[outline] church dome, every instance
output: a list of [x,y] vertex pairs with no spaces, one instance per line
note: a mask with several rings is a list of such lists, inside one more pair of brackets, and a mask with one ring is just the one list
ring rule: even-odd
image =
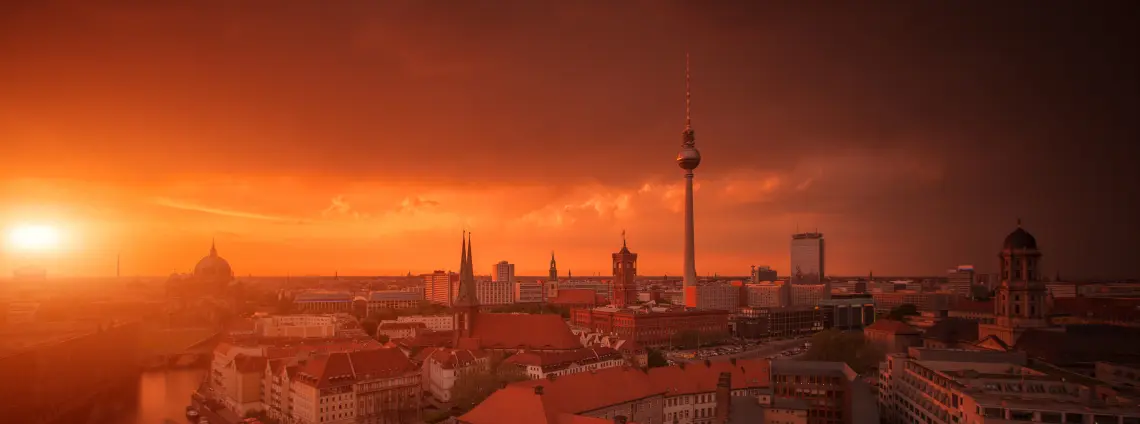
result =
[[1022,250],[1028,249],[1037,250],[1037,243],[1035,237],[1023,229],[1019,226],[1016,230],[1009,234],[1005,239],[1003,247],[1006,249],[1017,250]]
[[229,263],[223,258],[218,256],[216,248],[212,245],[209,255],[202,258],[197,264],[194,269],[194,276],[200,279],[223,279],[227,281],[232,278],[233,274]]

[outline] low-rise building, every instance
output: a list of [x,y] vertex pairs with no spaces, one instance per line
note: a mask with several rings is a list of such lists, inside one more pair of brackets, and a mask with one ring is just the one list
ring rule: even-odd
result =
[[411,309],[418,307],[420,303],[425,300],[423,290],[384,290],[370,292],[367,299],[367,309],[369,314],[376,312],[382,309],[392,310]]
[[796,307],[774,308],[743,308],[735,317],[736,336],[746,338],[787,337],[811,334],[824,330],[827,320],[823,308],[816,306],[800,306]]
[[294,298],[293,302],[297,309],[306,313],[351,313],[354,297],[351,293],[343,292],[317,291],[305,291],[307,292],[298,293]]
[[385,335],[391,340],[396,340],[409,338],[413,338],[418,334],[427,330],[426,324],[419,322],[410,322],[384,321],[379,324],[376,331],[378,335]]
[[490,371],[489,354],[480,350],[474,350],[443,348],[429,348],[425,354],[425,359],[422,365],[423,383],[423,390],[430,393],[435,400],[446,403],[451,401],[454,387],[459,378],[466,374]]
[[910,325],[897,321],[887,319],[878,320],[878,321],[863,330],[865,339],[869,342],[877,345],[882,349],[884,353],[892,353],[905,352],[911,347],[921,347],[923,343],[920,331]]
[[296,368],[295,373],[290,380],[290,390],[292,410],[289,421],[303,424],[409,422],[419,419],[422,405],[421,372],[397,349],[376,349],[360,351],[327,354],[312,358]]
[[562,376],[575,373],[623,366],[628,364],[619,350],[607,347],[593,347],[564,352],[522,352],[509,357],[505,363],[519,368],[519,371],[531,379],[542,379],[551,376]]
[[746,306],[753,308],[773,308],[785,306],[787,301],[785,292],[787,288],[785,284],[781,283],[778,284],[770,281],[767,281],[755,284],[750,284],[745,286]]
[[397,322],[419,322],[424,324],[429,331],[449,331],[454,330],[454,315],[448,314],[444,314],[442,315],[415,315],[401,316],[397,318]]
[[674,342],[679,342],[678,335],[688,331],[696,332],[712,337],[721,337],[729,334],[728,312],[719,310],[695,310],[657,311],[650,309],[638,309],[607,307],[601,307],[592,309],[575,309],[571,311],[571,325],[606,334],[612,334],[622,339],[631,340],[639,346],[648,347],[667,346]]
[[329,338],[336,335],[337,319],[335,315],[310,315],[299,314],[295,315],[276,315],[256,318],[254,322],[254,333],[262,337],[275,338],[279,337],[286,338]]
[[514,281],[490,281],[484,280],[476,282],[476,291],[479,304],[484,306],[503,305],[513,303],[514,291],[513,289]]
[[547,301],[546,290],[546,285],[544,281],[538,280],[530,281],[515,281],[514,286],[513,302],[518,303],[541,303]]

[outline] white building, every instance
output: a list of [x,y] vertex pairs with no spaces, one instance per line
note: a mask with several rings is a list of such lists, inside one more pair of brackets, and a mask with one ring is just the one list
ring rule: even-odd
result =
[[425,300],[423,291],[419,290],[383,290],[383,291],[371,291],[367,299],[368,304],[367,308],[369,313],[375,312],[381,309],[397,310],[402,309],[410,309],[417,308],[421,301]]
[[407,422],[419,418],[421,411],[421,370],[416,368],[398,349],[376,349],[369,350],[330,354],[313,358],[296,368],[287,393],[292,396],[288,403],[293,407],[288,422],[308,424],[341,424],[369,422]]
[[376,331],[378,335],[385,335],[391,340],[410,338],[414,337],[418,334],[427,330],[426,324],[419,322],[410,322],[382,321],[378,326]]
[[414,322],[423,323],[427,329],[434,332],[441,331],[449,331],[454,330],[454,315],[447,314],[445,315],[417,315],[401,316],[397,318],[397,322]]
[[828,298],[827,284],[791,284],[789,288],[790,294],[790,306],[817,306],[819,302]]
[[441,402],[450,402],[452,398],[452,391],[457,380],[463,375],[467,373],[483,372],[488,371],[490,366],[489,357],[485,352],[460,349],[440,348],[434,348],[434,351],[428,354],[422,365],[423,385],[423,390],[431,393],[432,397]]
[[504,260],[493,265],[493,268],[491,273],[492,281],[497,282],[513,282],[515,279],[515,265]]
[[337,319],[335,315],[278,315],[257,318],[254,324],[255,333],[262,337],[309,338],[327,338],[336,335]]
[[817,232],[796,234],[792,235],[791,250],[791,266],[790,273],[792,283],[819,283],[825,275],[824,258],[824,241],[823,234]]
[[695,286],[696,296],[696,307],[700,309],[715,310],[722,310],[730,312],[735,312],[740,305],[740,296],[742,291],[742,287],[738,285],[709,283]]
[[484,280],[476,283],[477,298],[480,305],[503,305],[513,303],[513,281],[488,281]]
[[513,299],[515,303],[540,303],[547,301],[546,289],[546,285],[544,281],[516,281],[514,285],[514,294]]

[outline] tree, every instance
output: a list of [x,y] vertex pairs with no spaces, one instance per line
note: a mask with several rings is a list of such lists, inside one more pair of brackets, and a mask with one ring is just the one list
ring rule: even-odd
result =
[[846,362],[856,373],[863,373],[877,366],[884,356],[884,352],[876,345],[865,340],[862,332],[854,331],[842,331],[830,329],[814,334],[811,341],[812,345],[805,355],[805,359],[820,361],[839,362]]
[[387,343],[390,341],[390,337],[384,334],[380,334],[375,336],[377,340],[381,343]]
[[896,321],[905,322],[905,316],[915,316],[920,315],[915,305],[911,304],[903,304],[894,308],[888,313],[887,317]]
[[452,389],[452,400],[454,405],[463,411],[467,411],[480,403],[492,393],[510,383],[527,380],[526,375],[518,368],[504,363],[505,356],[492,354],[487,369],[474,369],[470,371],[460,373]]
[[975,300],[982,301],[989,300],[992,295],[989,289],[984,286],[978,285],[972,285],[970,288],[970,294],[971,298]]
[[647,349],[647,364],[649,368],[661,367],[668,366],[668,362],[664,355],[660,350],[656,349]]

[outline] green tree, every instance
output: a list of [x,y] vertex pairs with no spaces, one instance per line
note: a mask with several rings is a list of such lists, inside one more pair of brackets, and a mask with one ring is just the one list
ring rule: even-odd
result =
[[903,304],[894,308],[888,313],[887,318],[899,321],[905,321],[905,316],[915,316],[920,315],[915,305],[911,304]]
[[647,349],[647,364],[649,368],[661,367],[668,366],[668,362],[664,355],[660,350],[656,349]]
[[884,356],[884,352],[876,345],[865,340],[862,332],[854,331],[842,331],[831,329],[814,334],[811,339],[812,346],[805,355],[804,359],[819,361],[840,362],[846,362],[856,373],[863,373],[877,366]]
[[377,340],[381,343],[386,343],[390,341],[390,337],[384,334],[380,334],[375,336]]

